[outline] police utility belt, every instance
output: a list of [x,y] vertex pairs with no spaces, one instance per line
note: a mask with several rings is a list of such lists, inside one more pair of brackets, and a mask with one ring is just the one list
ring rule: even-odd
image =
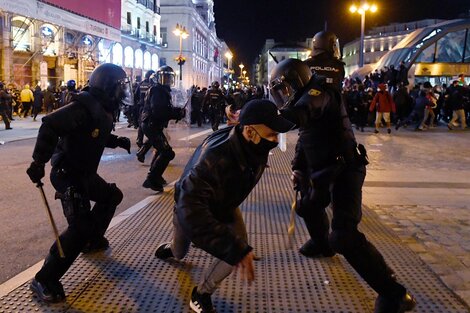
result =
[[365,166],[369,163],[366,149],[361,143],[354,148],[351,156],[341,155],[337,156],[333,163],[328,166],[318,170],[314,170],[310,173],[310,177],[309,182],[311,187],[315,187],[315,185],[324,185],[329,184],[348,166]]

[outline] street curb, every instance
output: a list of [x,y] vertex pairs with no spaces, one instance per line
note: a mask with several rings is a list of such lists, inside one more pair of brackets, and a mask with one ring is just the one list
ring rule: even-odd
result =
[[[37,263],[18,274],[0,285],[0,298],[5,296],[25,283],[33,278],[35,274],[39,271],[44,261],[44,259]],[[135,214],[160,197],[161,197],[162,193],[148,197],[139,202],[113,218],[108,229],[108,230],[118,225],[125,220]],[[165,187],[166,192],[172,189],[177,181],[176,179]]]

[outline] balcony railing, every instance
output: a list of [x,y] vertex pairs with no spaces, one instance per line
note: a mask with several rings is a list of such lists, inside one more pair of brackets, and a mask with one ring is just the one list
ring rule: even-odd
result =
[[142,5],[147,8],[151,10],[155,13],[160,14],[160,7],[155,5],[154,1],[152,0],[137,0],[137,3]]

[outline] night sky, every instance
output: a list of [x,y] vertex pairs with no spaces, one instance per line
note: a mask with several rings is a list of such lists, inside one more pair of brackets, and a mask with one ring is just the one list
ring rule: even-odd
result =
[[[251,0],[214,0],[216,25],[218,37],[224,39],[234,54],[234,64],[240,63],[251,64],[262,48],[267,38],[272,38],[278,41],[302,41],[323,29],[326,21],[329,30],[334,31],[338,36],[342,45],[360,36],[360,14],[351,14],[348,10],[353,1],[341,0]],[[377,3],[379,12],[366,14],[366,31],[372,27],[385,25],[395,22],[404,22],[432,18],[453,19],[462,14],[470,11],[470,0],[378,0],[370,3]]]

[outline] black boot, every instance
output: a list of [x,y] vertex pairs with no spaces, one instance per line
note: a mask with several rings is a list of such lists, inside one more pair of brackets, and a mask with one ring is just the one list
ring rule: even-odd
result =
[[31,281],[30,288],[36,296],[40,299],[45,302],[54,303],[61,302],[65,300],[65,293],[62,284],[58,281],[48,281],[40,282],[35,278]]
[[82,250],[82,253],[87,254],[95,253],[98,252],[105,251],[110,247],[109,242],[105,237],[101,237],[101,238],[88,242]]
[[299,250],[299,252],[303,255],[310,258],[327,257],[333,257],[336,253],[330,248],[329,244],[326,244],[322,245],[314,243],[313,239],[309,239]]
[[376,300],[375,305],[374,313],[402,313],[413,310],[417,304],[416,301],[412,295],[407,292],[404,296],[398,297],[387,297],[379,295]]

